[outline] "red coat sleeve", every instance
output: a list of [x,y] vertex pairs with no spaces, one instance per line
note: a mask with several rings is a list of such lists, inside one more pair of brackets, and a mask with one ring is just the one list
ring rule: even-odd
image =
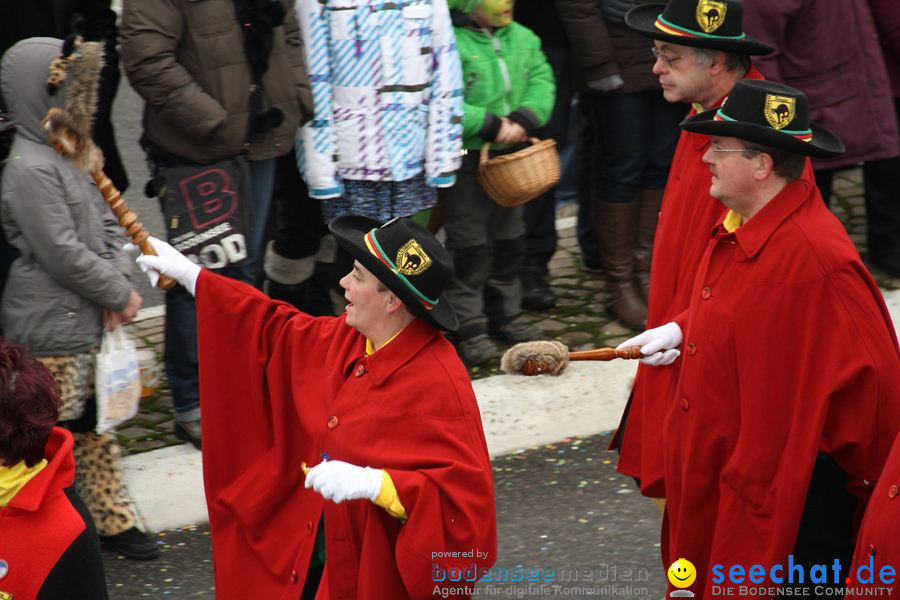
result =
[[[302,362],[288,352],[316,354],[327,352],[337,319],[313,318],[283,303],[275,302],[248,285],[204,270],[198,280],[196,297],[203,445],[203,474],[213,542],[217,590],[222,598],[236,598],[251,589],[269,598],[284,592],[282,574],[290,572],[301,553],[302,536],[277,534],[298,531],[297,515],[304,514],[298,489],[304,487],[298,457],[308,455],[308,441],[298,430],[297,406],[303,401],[292,397],[290,366],[314,365],[312,361]],[[302,343],[283,344],[286,335]]]

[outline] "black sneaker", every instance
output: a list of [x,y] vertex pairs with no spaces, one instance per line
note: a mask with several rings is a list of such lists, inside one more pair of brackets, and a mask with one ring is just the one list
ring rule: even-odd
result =
[[549,286],[546,277],[541,273],[533,271],[524,271],[521,277],[523,294],[522,299],[522,307],[527,310],[545,310],[554,306],[556,301],[556,295]]
[[187,442],[193,445],[196,449],[201,450],[201,423],[200,418],[192,421],[175,421],[174,430],[174,434],[177,439]]
[[456,347],[458,353],[461,359],[466,363],[470,365],[480,365],[491,361],[499,357],[500,353],[495,344],[484,334],[480,334],[473,337],[457,342]]
[[146,534],[135,527],[118,534],[109,536],[99,536],[102,543],[111,550],[129,559],[142,561],[156,559],[159,555],[159,549],[157,544]]

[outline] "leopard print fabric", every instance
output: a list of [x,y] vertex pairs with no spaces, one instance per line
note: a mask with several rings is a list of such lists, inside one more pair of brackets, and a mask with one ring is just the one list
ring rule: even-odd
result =
[[54,88],[58,88],[60,86],[67,80],[68,70],[72,62],[72,57],[57,56],[51,63],[49,67],[49,75],[47,81],[48,84]]
[[[137,517],[133,503],[122,480],[122,474],[119,462],[121,449],[117,439],[113,433],[89,433],[73,433],[76,470],[76,488],[92,515],[98,534],[105,536],[118,534],[129,529],[135,525]],[[83,416],[88,402],[94,402],[94,390],[97,349],[86,353],[66,356],[36,357],[48,369],[60,387],[60,421],[74,420]]]
[[90,352],[65,356],[53,356],[37,357],[40,362],[48,369],[60,388],[60,422],[80,418],[84,413],[87,400],[94,396],[94,377],[96,365],[96,350]]
[[73,434],[75,442],[74,449],[77,476],[75,483],[76,489],[88,508],[93,518],[98,534],[102,536],[116,535],[135,526],[137,519],[136,510],[124,484],[120,464],[121,449],[117,439],[113,433],[98,434],[91,432]]

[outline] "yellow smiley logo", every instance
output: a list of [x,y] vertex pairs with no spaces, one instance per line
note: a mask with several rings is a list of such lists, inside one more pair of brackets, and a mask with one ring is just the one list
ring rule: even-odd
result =
[[680,558],[671,564],[667,572],[669,582],[676,588],[686,588],[693,584],[696,578],[696,570],[693,564],[685,558]]

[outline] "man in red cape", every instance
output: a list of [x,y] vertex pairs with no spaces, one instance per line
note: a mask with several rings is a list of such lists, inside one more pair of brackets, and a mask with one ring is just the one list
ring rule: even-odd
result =
[[[730,587],[735,595],[771,598],[782,585],[788,595],[811,594],[819,582],[842,589],[853,548],[855,514],[881,472],[891,444],[900,426],[900,355],[894,328],[880,292],[839,221],[826,208],[816,187],[802,177],[810,156],[835,156],[844,149],[838,137],[809,121],[808,99],[802,92],[772,81],[739,81],[721,107],[700,113],[682,122],[684,130],[712,136],[703,159],[713,175],[709,190],[728,210],[711,232],[690,291],[690,306],[670,323],[635,338],[645,354],[660,356],[681,350],[675,394],[667,400],[662,433],[665,461],[666,519],[663,529],[664,557],[669,564],[682,557],[694,564],[697,576],[693,588],[705,598],[712,597],[713,586]],[[813,567],[823,565],[828,581],[815,581]],[[801,565],[802,577],[790,565]]]
[[[672,0],[667,4],[646,4],[635,7],[626,14],[626,25],[653,40],[653,50],[657,58],[652,70],[658,77],[666,101],[692,103],[691,115],[703,110],[718,107],[737,81],[744,79],[762,79],[762,75],[750,64],[750,56],[770,53],[773,49],[742,32],[742,6],[738,0],[726,0],[718,20],[710,20],[698,6],[706,0]],[[652,328],[665,324],[688,306],[688,293],[711,229],[722,216],[724,208],[708,194],[709,174],[701,159],[709,144],[709,136],[682,131],[669,173],[653,245],[647,327]],[[663,477],[663,453],[659,431],[664,407],[674,388],[677,365],[670,366],[656,365],[640,365],[620,427],[612,443],[620,452],[618,471],[637,478],[643,494],[658,498],[665,497]]]
[[340,281],[349,304],[341,317],[312,317],[265,296],[248,285],[200,269],[166,243],[150,238],[160,256],[139,256],[142,266],[174,277],[197,297],[203,424],[204,478],[212,532],[217,598],[309,598],[324,564],[316,599],[349,598],[372,600],[472,596],[475,578],[496,559],[496,523],[491,471],[479,412],[467,372],[439,329],[454,330],[458,320],[441,293],[454,269],[448,253],[427,230],[407,219],[395,219],[383,225],[365,217],[347,216],[336,219],[329,225],[339,244],[356,258],[353,270]]

